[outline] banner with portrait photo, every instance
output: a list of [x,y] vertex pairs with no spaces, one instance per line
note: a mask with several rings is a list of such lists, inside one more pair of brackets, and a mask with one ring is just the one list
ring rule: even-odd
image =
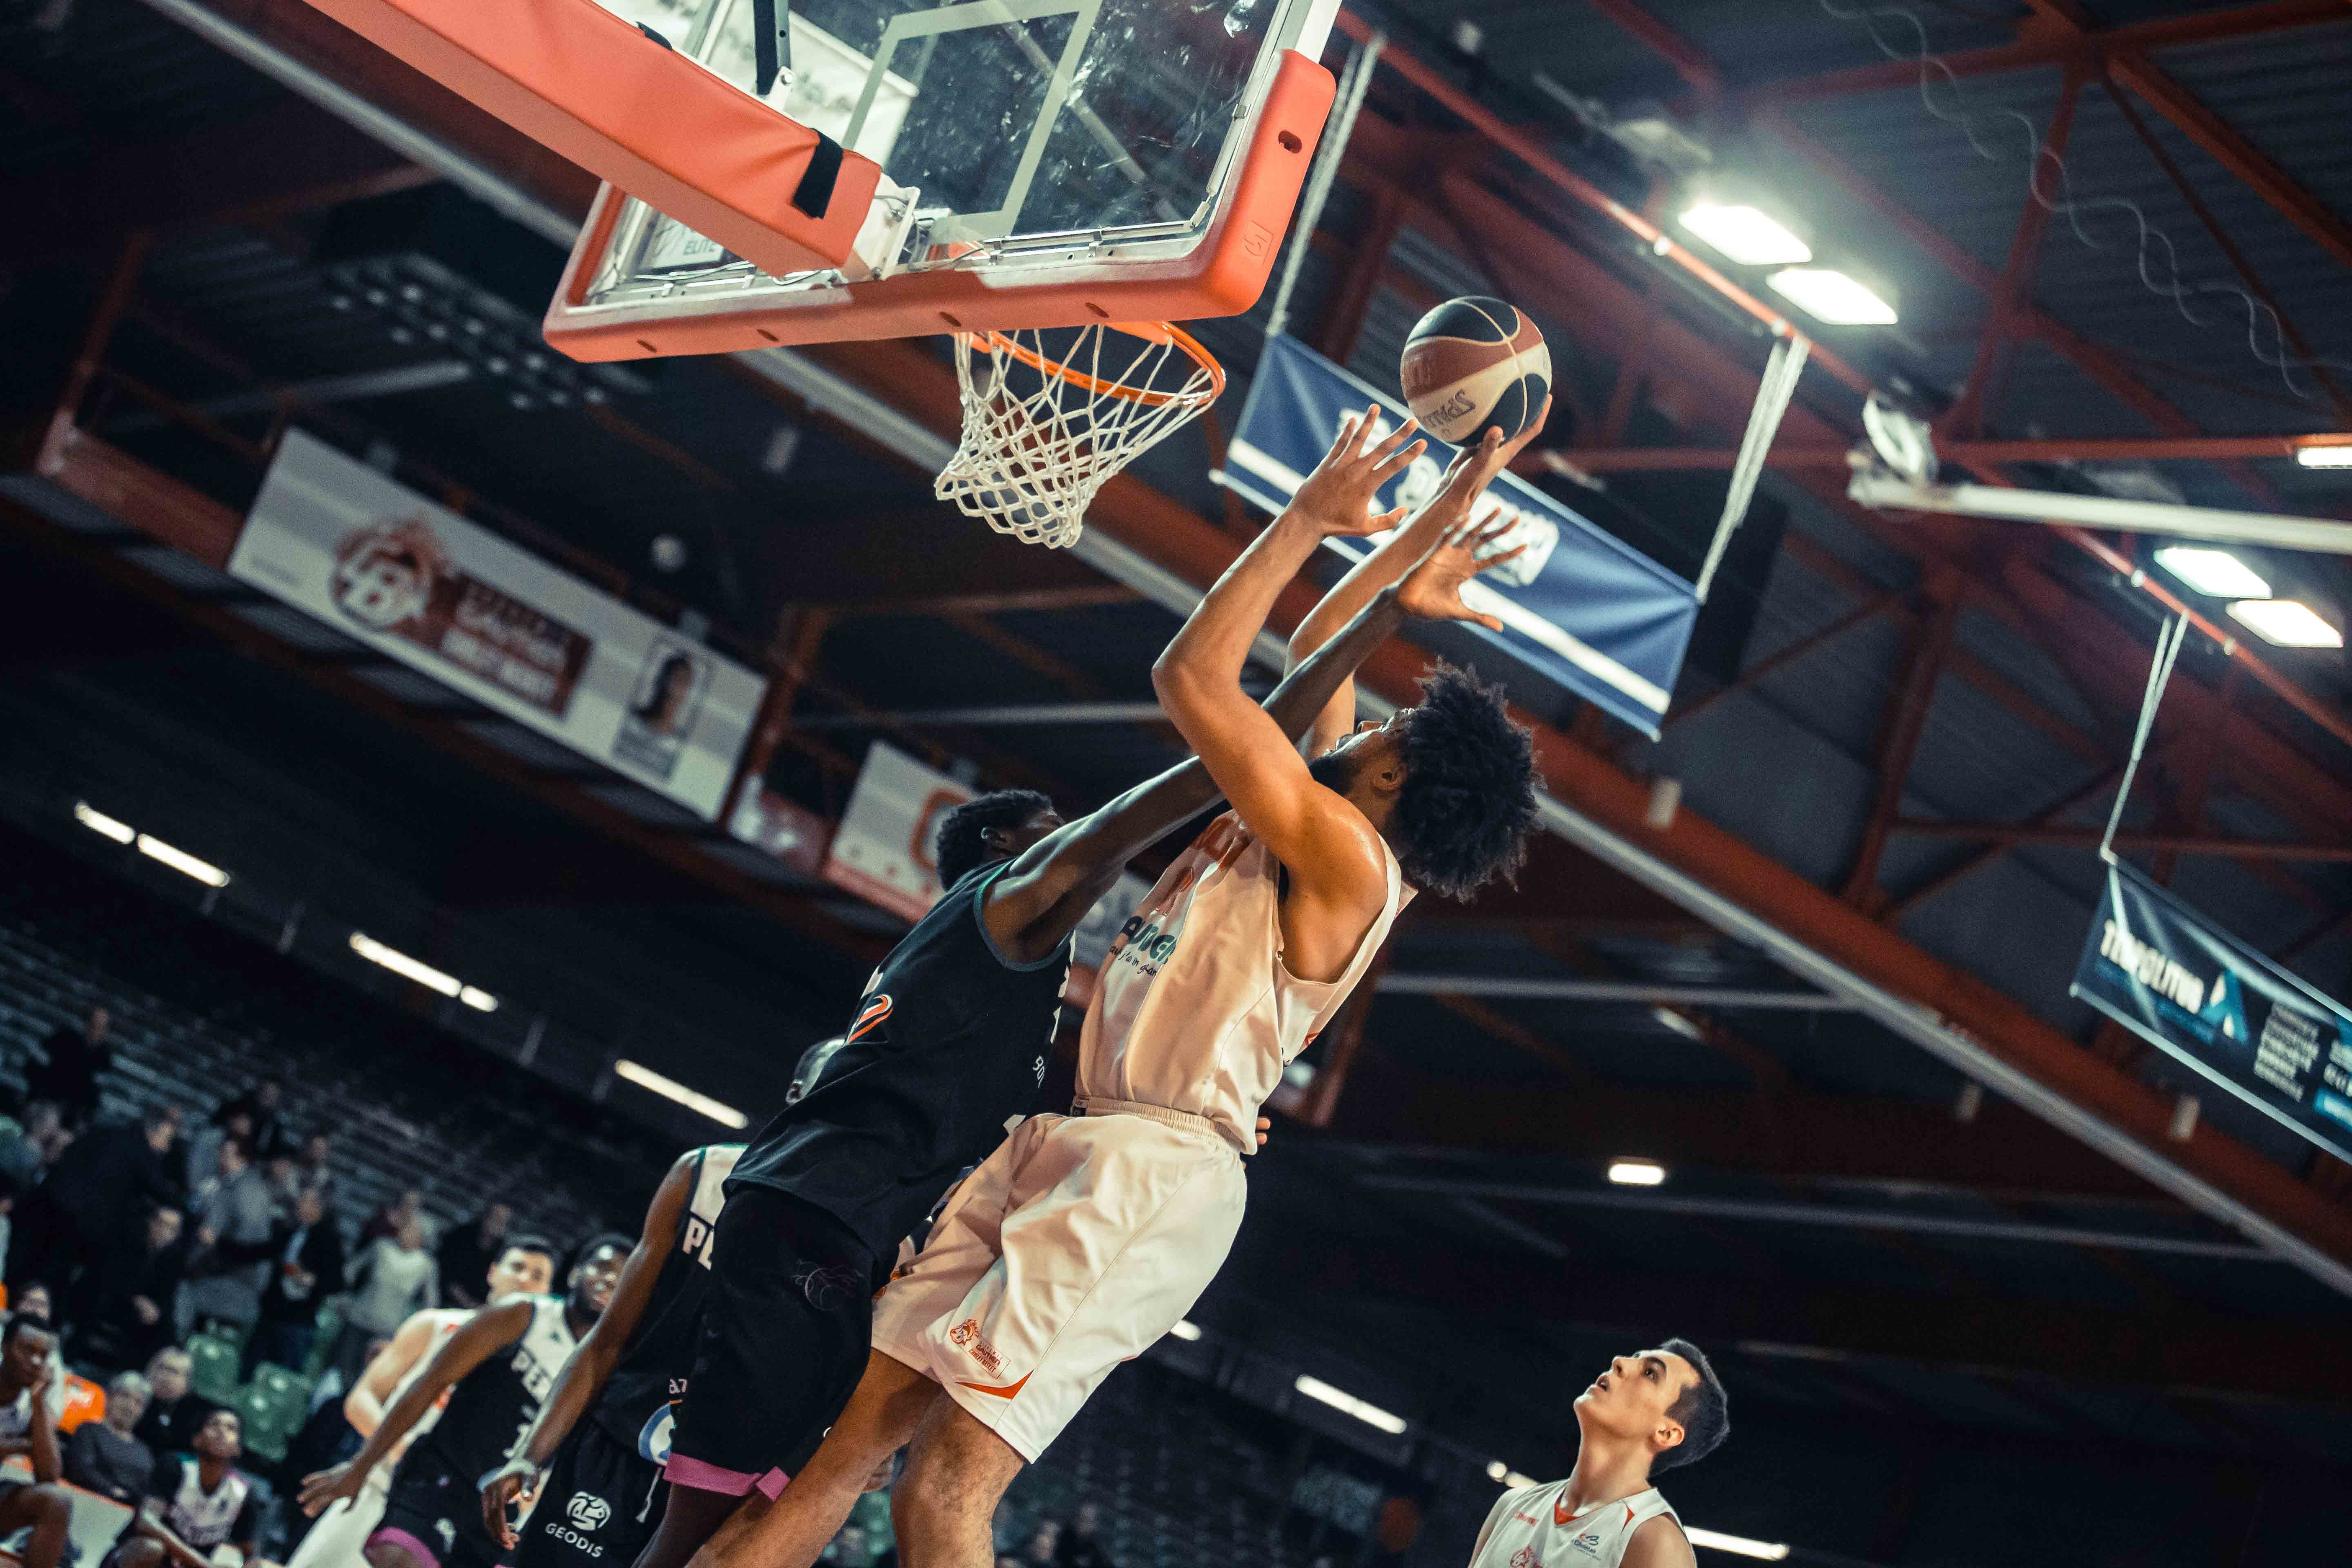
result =
[[229,563],[230,573],[331,626],[690,809],[708,821],[716,818],[767,683],[763,678],[297,429],[286,432]]

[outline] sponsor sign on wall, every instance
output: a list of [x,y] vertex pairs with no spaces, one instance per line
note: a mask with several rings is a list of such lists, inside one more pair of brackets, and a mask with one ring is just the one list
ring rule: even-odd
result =
[[[1653,736],[1657,734],[1683,661],[1698,608],[1693,585],[1517,476],[1506,473],[1490,486],[1475,515],[1482,522],[1507,514],[1515,524],[1499,547],[1526,546],[1523,555],[1464,587],[1465,604],[1505,623],[1501,633],[1473,626],[1465,629]],[[1407,416],[1403,407],[1293,339],[1276,338],[1267,343],[1228,453],[1224,483],[1266,510],[1279,511],[1329,448],[1343,422],[1377,400],[1391,430]],[[1433,441],[1431,449],[1380,492],[1379,508],[1416,507],[1434,495],[1452,449]],[[1330,539],[1327,543],[1353,561],[1370,552],[1376,539]]]
[[822,870],[824,878],[910,921],[920,919],[941,894],[933,847],[940,817],[974,796],[976,791],[877,741],[870,746]]
[[2113,864],[2078,964],[2072,993],[2233,1093],[2342,1159],[2352,1161],[2352,1012],[2247,945],[2209,925],[2196,911],[2129,865]]
[[711,820],[716,817],[766,685],[764,679],[297,429],[286,433],[228,564],[231,574]]

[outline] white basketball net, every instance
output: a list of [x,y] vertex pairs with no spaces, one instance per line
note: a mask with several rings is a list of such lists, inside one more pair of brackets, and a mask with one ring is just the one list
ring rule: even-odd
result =
[[[956,362],[964,412],[961,445],[934,484],[936,495],[1016,539],[1054,548],[1067,547],[1079,538],[1085,511],[1104,482],[1135,457],[1204,410],[1223,390],[1223,376],[1212,358],[1173,329],[1095,324],[1049,356],[1034,330],[957,334]],[[1120,363],[1129,342],[1138,351]],[[1118,334],[1106,353],[1107,334]]]

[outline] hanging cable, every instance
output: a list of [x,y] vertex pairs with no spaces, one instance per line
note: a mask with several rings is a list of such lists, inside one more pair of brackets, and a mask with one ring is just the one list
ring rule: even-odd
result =
[[1352,47],[1339,86],[1336,106],[1327,126],[1292,227],[1292,237],[1276,292],[1268,314],[1266,332],[1269,339],[1281,334],[1286,327],[1288,308],[1304,260],[1386,41],[1386,33],[1375,30],[1365,42]]
[[1779,337],[1773,346],[1730,479],[1730,486],[1710,547],[1695,585],[1696,599],[1704,605],[1732,534],[1745,517],[1770,445],[1796,388],[1810,351],[1810,341],[1790,331]]
[[2099,847],[2102,861],[2112,866],[2117,859],[2112,847],[2134,780],[2153,728],[2154,720],[2188,629],[2187,617],[2183,615],[2172,617],[2159,629],[2134,740]]

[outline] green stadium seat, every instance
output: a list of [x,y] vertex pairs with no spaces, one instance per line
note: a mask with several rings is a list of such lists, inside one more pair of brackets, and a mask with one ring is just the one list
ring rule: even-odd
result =
[[270,1363],[261,1363],[256,1367],[253,1383],[265,1388],[275,1400],[291,1403],[298,1410],[306,1414],[310,1397],[317,1382],[316,1377]]
[[[257,1376],[255,1381],[239,1388],[226,1403],[239,1413],[243,1425],[243,1445],[247,1452],[274,1462],[284,1459],[289,1440],[300,1427],[306,1413],[306,1399],[299,1395],[299,1384],[286,1375],[275,1384]],[[284,1369],[271,1369],[284,1374]]]
[[331,1303],[321,1305],[317,1316],[315,1332],[301,1371],[314,1379],[322,1373],[332,1359],[343,1321],[338,1309]]
[[192,1385],[195,1393],[217,1404],[231,1404],[237,1391],[239,1348],[233,1341],[209,1334],[192,1335],[186,1345],[192,1358]]

